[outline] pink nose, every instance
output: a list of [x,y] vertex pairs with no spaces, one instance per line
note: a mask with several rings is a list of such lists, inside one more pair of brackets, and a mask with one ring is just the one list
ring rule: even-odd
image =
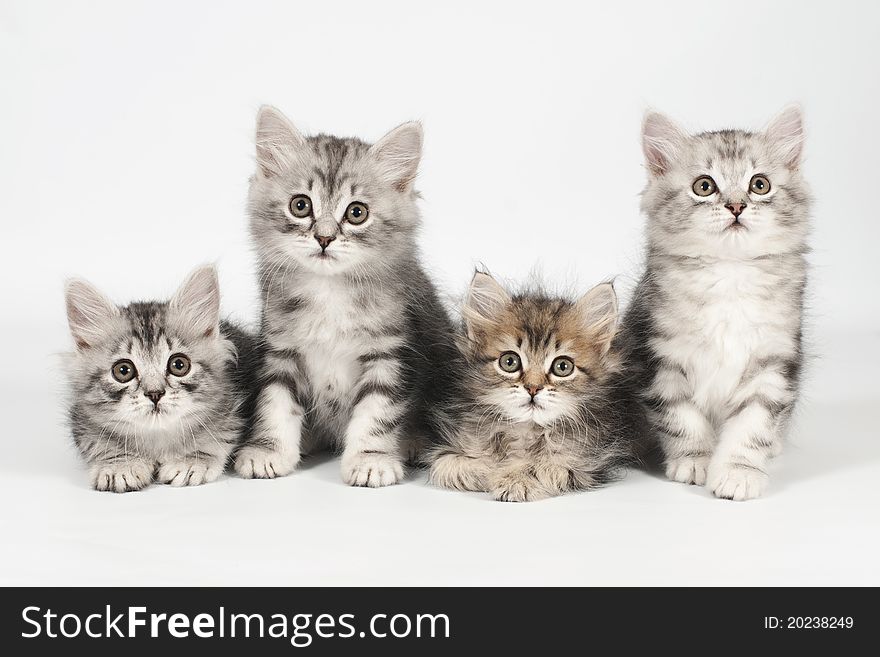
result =
[[316,235],[315,238],[318,242],[322,249],[322,251],[326,249],[332,241],[333,241],[337,238],[334,236],[322,236]]
[[528,385],[526,388],[531,397],[534,398],[537,394],[539,392],[543,389],[543,386],[532,385]]
[[747,205],[743,203],[729,203],[724,206],[732,213],[735,218],[738,218]]

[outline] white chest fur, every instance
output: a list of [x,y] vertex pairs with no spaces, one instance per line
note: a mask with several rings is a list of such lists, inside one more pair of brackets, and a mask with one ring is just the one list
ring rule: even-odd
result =
[[284,347],[294,349],[299,353],[313,401],[320,407],[329,402],[345,402],[363,373],[363,366],[359,358],[374,349],[380,338],[382,327],[387,324],[389,304],[382,304],[380,299],[371,299],[365,303],[352,283],[340,277],[328,276],[307,276],[294,281],[288,289],[301,301],[301,305],[294,314],[275,317],[273,321],[283,323],[283,333],[276,339],[284,342]]
[[756,360],[773,356],[788,357],[794,353],[796,332],[800,322],[798,306],[780,272],[774,272],[765,265],[741,261],[717,261],[694,268],[672,268],[659,272],[658,281],[665,292],[662,303],[654,308],[655,318],[664,335],[655,341],[654,348],[664,356],[682,367],[693,387],[693,401],[709,411],[728,402],[749,365]]

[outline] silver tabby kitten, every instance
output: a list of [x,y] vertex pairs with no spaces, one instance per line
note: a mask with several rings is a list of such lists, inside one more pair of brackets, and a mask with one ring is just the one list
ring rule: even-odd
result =
[[538,292],[511,295],[488,274],[476,273],[463,310],[464,327],[460,337],[463,376],[449,414],[449,423],[429,457],[432,483],[449,488],[490,492],[497,501],[529,501],[595,487],[611,479],[632,456],[633,432],[629,420],[641,414],[631,401],[619,395],[615,383],[620,364],[619,353],[612,343],[617,327],[617,299],[611,284],[598,285],[574,303]]
[[219,477],[238,439],[241,422],[237,413],[241,400],[235,389],[236,350],[229,338],[233,337],[246,349],[246,335],[219,321],[219,285],[214,267],[202,267],[191,274],[169,302],[138,302],[119,307],[88,283],[79,279],[68,283],[66,291],[67,317],[76,348],[68,363],[72,400],[70,419],[75,444],[90,467],[91,485],[102,491],[127,492],[142,489],[154,480],[176,486],[199,485]]
[[408,449],[431,434],[431,412],[435,398],[451,385],[443,365],[454,353],[449,320],[419,262],[415,238],[419,222],[414,185],[423,144],[420,124],[404,123],[372,146],[357,139],[320,135],[306,138],[278,111],[266,106],[259,112],[256,137],[257,169],[251,181],[249,203],[251,233],[257,247],[263,303],[262,324],[263,357],[251,431],[235,460],[235,468],[244,477],[269,478],[290,474],[305,453],[327,446],[341,450],[342,479],[350,485],[377,487],[400,482]]
[[643,147],[650,175],[642,206],[648,218],[647,268],[625,321],[625,336],[633,352],[632,375],[642,381],[641,392],[665,458],[667,476],[675,481],[707,486],[717,497],[740,500],[761,496],[768,481],[768,460],[781,451],[784,428],[796,401],[802,359],[801,344],[802,308],[807,269],[809,193],[800,171],[803,136],[802,117],[798,108],[787,108],[761,132],[727,130],[690,135],[661,114],[648,113],[643,125]]

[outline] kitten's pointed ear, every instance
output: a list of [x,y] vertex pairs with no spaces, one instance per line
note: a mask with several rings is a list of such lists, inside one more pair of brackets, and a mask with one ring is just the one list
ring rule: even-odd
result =
[[777,155],[789,168],[796,169],[800,164],[805,136],[804,129],[803,113],[799,106],[791,105],[782,110],[777,116],[772,119],[765,129],[765,135],[771,147]]
[[378,164],[382,176],[396,189],[401,192],[407,191],[415,180],[422,151],[423,137],[423,130],[421,124],[417,122],[409,122],[401,125],[391,131],[372,146],[369,152]]
[[71,334],[78,350],[82,351],[90,348],[101,342],[107,334],[106,327],[107,323],[119,315],[118,307],[91,284],[81,279],[69,280],[66,286],[65,293],[67,316]]
[[511,297],[507,292],[492,276],[487,273],[477,271],[472,279],[465,302],[463,314],[465,323],[469,336],[473,337],[475,332],[484,326],[490,325],[496,322],[503,311],[511,301]]
[[193,271],[175,293],[169,304],[169,313],[179,328],[196,337],[214,337],[219,335],[219,321],[220,299],[219,283],[216,268],[208,264]]
[[658,112],[650,111],[644,117],[642,128],[642,147],[650,173],[654,176],[662,176],[669,170],[671,163],[676,156],[678,150],[687,137],[687,133],[668,117]]
[[575,307],[585,332],[597,346],[602,355],[607,353],[615,336],[618,322],[618,303],[617,296],[611,283],[604,283],[594,287],[576,302]]
[[292,123],[287,119],[281,111],[271,106],[263,105],[258,112],[256,131],[256,155],[258,166],[258,171],[265,177],[272,177],[280,175],[288,168],[295,157],[296,152],[305,144],[305,139]]

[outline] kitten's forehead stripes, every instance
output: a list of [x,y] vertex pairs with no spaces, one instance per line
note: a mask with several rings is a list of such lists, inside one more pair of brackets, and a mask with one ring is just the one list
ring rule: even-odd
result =
[[365,153],[368,147],[365,143],[353,138],[346,139],[325,135],[319,135],[308,139],[314,153],[322,159],[323,167],[315,167],[312,172],[320,181],[328,195],[333,196],[352,178],[351,173],[342,172],[343,166]]

